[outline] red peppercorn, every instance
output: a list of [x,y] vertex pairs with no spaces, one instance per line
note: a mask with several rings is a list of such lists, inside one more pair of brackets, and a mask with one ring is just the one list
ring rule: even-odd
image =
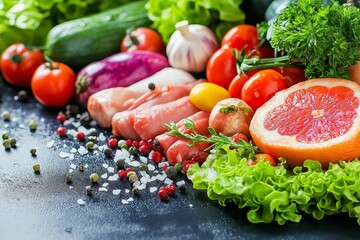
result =
[[85,134],[82,132],[78,132],[77,135],[77,139],[80,141],[84,141],[85,139]]
[[126,140],[125,144],[130,148],[132,145],[132,140],[128,139],[129,140]]
[[119,178],[122,179],[126,178],[127,174],[128,173],[124,170],[119,170],[118,173]]
[[133,147],[138,148],[139,146],[139,142],[137,141],[133,141],[132,144]]
[[126,171],[126,173],[133,171],[135,171],[131,168],[128,168],[124,171]]
[[117,148],[117,144],[118,142],[116,138],[112,138],[108,140],[108,144],[109,148]]
[[147,141],[143,140],[142,139],[139,143],[139,147],[146,145],[147,146],[148,145]]
[[153,144],[154,140],[153,139],[149,139],[147,142],[147,146],[148,145],[150,149],[153,149]]
[[157,151],[153,151],[151,155],[151,157],[152,161],[156,164],[160,163],[162,161],[163,157],[161,153]]
[[161,200],[165,201],[169,201],[170,199],[170,198],[166,190],[161,188],[158,192],[158,196]]
[[164,165],[162,168],[163,172],[164,170],[165,172],[168,167],[168,165]]
[[173,184],[167,184],[169,185],[165,186],[166,192],[167,190],[168,195],[172,196],[175,195],[176,190],[176,186]]
[[57,115],[57,119],[59,123],[63,124],[67,119],[66,115],[62,113],[60,113]]
[[59,127],[57,130],[58,135],[62,137],[65,136],[66,136],[66,128],[64,127]]
[[139,147],[139,151],[144,155],[148,155],[151,151],[152,150],[148,147],[147,143],[146,145],[142,145]]

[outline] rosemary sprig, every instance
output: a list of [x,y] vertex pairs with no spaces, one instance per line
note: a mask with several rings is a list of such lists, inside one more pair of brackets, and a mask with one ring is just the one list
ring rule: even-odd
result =
[[229,137],[221,133],[217,133],[213,128],[209,127],[208,126],[208,130],[211,135],[209,137],[197,133],[195,129],[195,125],[193,121],[189,119],[184,119],[184,126],[192,132],[188,133],[184,133],[180,131],[174,122],[168,124],[164,124],[168,130],[167,134],[176,137],[191,140],[186,146],[192,147],[195,143],[200,142],[205,142],[212,143],[206,150],[210,150],[215,148],[219,149],[225,146],[227,146],[238,149],[242,149],[242,156],[247,157],[253,157],[255,153],[259,152],[258,148],[254,145],[243,140],[244,139],[238,139],[241,141],[236,142]]

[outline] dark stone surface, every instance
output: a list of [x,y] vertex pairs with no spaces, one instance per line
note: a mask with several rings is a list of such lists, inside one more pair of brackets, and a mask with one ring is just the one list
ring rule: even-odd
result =
[[[37,103],[30,93],[29,101],[24,103],[13,100],[19,90],[0,82],[1,94],[0,112],[7,110],[11,112],[13,121],[5,122],[0,118],[0,132],[7,131],[9,135],[15,137],[21,146],[6,152],[0,145],[0,239],[85,239],[89,240],[104,239],[241,239],[358,239],[360,235],[360,228],[355,219],[343,214],[327,217],[320,221],[315,220],[310,216],[305,216],[300,223],[286,223],[283,227],[276,224],[252,224],[247,221],[245,212],[238,209],[234,206],[222,207],[215,202],[208,200],[205,193],[193,190],[190,181],[186,180],[187,194],[178,193],[168,202],[161,202],[155,193],[150,193],[149,187],[145,190],[128,205],[122,205],[121,200],[132,196],[123,191],[130,188],[130,184],[125,182],[109,182],[109,192],[99,192],[95,190],[105,181],[101,179],[99,185],[94,187],[94,197],[87,197],[84,186],[89,185],[88,177],[92,172],[105,173],[104,162],[115,167],[114,161],[101,154],[90,153],[84,156],[76,155],[73,161],[59,157],[59,151],[67,151],[82,144],[70,137],[61,140],[55,132],[59,124],[55,119],[59,109],[46,108]],[[69,171],[70,163],[79,164],[86,164],[90,165],[84,172],[74,171],[72,189],[65,183],[65,176]],[[28,124],[31,119],[37,120],[39,126],[35,132],[30,132]],[[41,174],[34,174],[32,167],[37,161],[41,166]],[[32,157],[28,150],[34,147],[39,147],[36,157]],[[46,144],[51,140],[55,140],[54,148],[46,148]],[[112,189],[123,189],[119,196],[112,194]],[[80,197],[87,203],[81,207],[77,201]],[[111,133],[109,129],[101,130],[107,137]],[[160,182],[154,182],[148,186],[160,186]],[[177,180],[185,179],[180,176]],[[20,128],[22,123],[25,128]]]

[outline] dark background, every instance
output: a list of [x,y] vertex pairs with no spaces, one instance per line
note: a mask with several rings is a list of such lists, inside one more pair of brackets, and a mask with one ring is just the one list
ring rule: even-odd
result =
[[[127,205],[121,204],[121,199],[128,199],[132,194],[123,193],[125,189],[130,189],[130,183],[123,181],[109,182],[109,192],[99,192],[95,190],[105,181],[101,179],[98,186],[93,186],[94,194],[92,198],[86,195],[85,186],[90,185],[88,177],[93,171],[102,174],[106,172],[102,165],[106,163],[114,167],[114,161],[101,154],[90,153],[84,156],[76,155],[73,161],[59,157],[59,151],[69,151],[73,146],[77,147],[82,144],[70,137],[61,139],[55,133],[59,124],[55,119],[59,109],[42,107],[31,95],[28,102],[20,102],[14,98],[20,89],[11,87],[0,80],[1,97],[0,112],[10,111],[13,121],[5,122],[0,118],[0,133],[7,131],[11,137],[15,137],[20,146],[7,152],[0,145],[0,240],[17,239],[162,239],[326,239],[359,239],[360,228],[355,219],[342,214],[327,217],[318,221],[307,215],[298,223],[287,223],[281,227],[277,224],[252,224],[247,221],[245,212],[234,206],[223,207],[207,199],[206,193],[193,190],[190,181],[180,174],[174,181],[186,180],[187,189],[185,195],[179,192],[168,202],[161,202],[155,193],[149,192],[149,187]],[[72,188],[64,181],[71,163],[78,165],[87,163],[89,166],[84,172],[74,171]],[[38,127],[34,133],[29,130],[28,124],[32,118],[37,121]],[[41,163],[41,173],[36,175],[32,169],[33,163]],[[37,156],[33,158],[28,150],[38,146]],[[123,189],[119,196],[112,195],[112,189]],[[53,148],[44,147],[51,140],[56,141]],[[81,207],[77,201],[80,197],[87,203]],[[102,132],[108,137],[111,133],[110,129],[103,129]],[[158,182],[154,182],[148,186],[165,185]]]

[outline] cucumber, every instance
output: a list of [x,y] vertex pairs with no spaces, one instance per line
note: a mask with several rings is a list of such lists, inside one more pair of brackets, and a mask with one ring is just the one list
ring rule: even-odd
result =
[[79,69],[92,62],[100,60],[120,51],[120,46],[122,39],[126,34],[126,30],[131,27],[150,26],[151,22],[147,16],[147,11],[145,8],[146,1],[142,0],[123,5],[119,7],[89,16],[65,22],[55,26],[48,32],[45,49],[45,54],[53,60],[64,63],[76,69]]

